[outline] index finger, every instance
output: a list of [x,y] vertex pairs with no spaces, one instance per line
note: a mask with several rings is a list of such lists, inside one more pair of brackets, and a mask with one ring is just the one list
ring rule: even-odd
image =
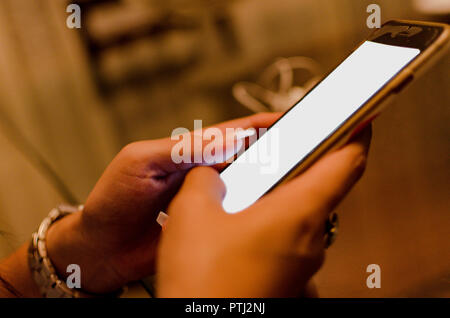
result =
[[[186,170],[199,165],[212,165],[206,161],[203,155],[203,152],[206,146],[214,142],[205,136],[204,132],[210,129],[217,129],[225,139],[218,143],[222,148],[223,158],[226,159],[229,155],[233,156],[240,148],[239,144],[242,144],[242,140],[238,140],[234,138],[230,140],[227,139],[227,129],[244,129],[253,128],[257,131],[261,128],[267,128],[281,116],[281,113],[261,113],[254,115],[228,121],[215,125],[203,128],[201,134],[197,131],[191,131],[187,137],[190,141],[190,147],[188,150],[190,153],[191,162],[182,162],[177,164],[169,160],[167,168],[173,171],[178,170]],[[172,149],[179,141],[166,138],[158,141],[160,146],[159,152],[161,156],[167,159],[171,159]],[[202,162],[195,162],[194,158],[201,158]],[[201,140],[196,142],[196,138],[201,138]],[[200,144],[202,147],[195,147]],[[230,149],[233,153],[229,153]],[[216,161],[211,164],[216,164]]]

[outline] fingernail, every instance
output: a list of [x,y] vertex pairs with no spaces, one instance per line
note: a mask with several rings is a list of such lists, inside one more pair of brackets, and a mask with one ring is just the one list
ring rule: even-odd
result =
[[232,134],[226,136],[226,147],[224,159],[224,162],[227,162],[233,158],[235,154],[239,152],[244,145],[244,141],[243,140],[248,137],[250,137],[256,134],[256,130],[253,128],[249,128],[244,130],[239,129]]
[[252,136],[256,134],[256,129],[252,128],[247,128],[249,129],[242,130],[238,130],[235,134],[235,138],[238,140],[244,139],[248,137]]
[[167,214],[161,211],[158,216],[157,215],[156,222],[162,227],[163,227],[167,221],[169,217]]

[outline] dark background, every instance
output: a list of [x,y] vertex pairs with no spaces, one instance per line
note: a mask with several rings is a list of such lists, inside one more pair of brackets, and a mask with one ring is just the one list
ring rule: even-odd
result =
[[[82,7],[82,30],[69,30],[65,23],[67,2],[51,0],[0,0],[0,142],[2,158],[0,162],[0,229],[7,233],[0,243],[0,257],[4,256],[25,241],[51,207],[67,198],[52,183],[52,178],[36,166],[34,148],[79,202],[83,202],[104,168],[122,146],[131,141],[169,136],[175,127],[193,127],[193,119],[203,119],[205,125],[252,113],[232,97],[233,84],[240,81],[256,81],[261,73],[279,57],[308,56],[318,62],[327,73],[371,32],[366,25],[366,6],[374,1],[334,0],[245,0],[223,1],[165,0],[77,1]],[[449,58],[448,54],[422,78],[414,82],[374,124],[372,148],[365,176],[338,209],[341,223],[338,240],[328,253],[326,263],[315,279],[321,295],[336,297],[373,297],[450,296],[449,201]],[[435,1],[379,1],[383,21],[395,18],[449,21],[449,9],[439,14],[423,10],[421,3],[430,4]],[[373,263],[381,265],[381,289],[370,290],[366,286],[366,266]]]

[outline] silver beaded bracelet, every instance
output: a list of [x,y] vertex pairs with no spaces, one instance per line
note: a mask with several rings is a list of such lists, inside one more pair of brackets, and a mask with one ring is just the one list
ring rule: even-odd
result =
[[97,295],[87,293],[77,289],[73,289],[68,287],[64,280],[60,279],[47,253],[46,239],[48,230],[51,225],[62,218],[73,213],[79,212],[83,210],[83,206],[60,205],[56,208],[52,209],[48,216],[42,222],[37,232],[33,233],[31,242],[28,251],[28,260],[33,279],[37,285],[42,296],[48,298],[82,298],[105,297],[117,297],[121,294],[123,290],[111,294]]

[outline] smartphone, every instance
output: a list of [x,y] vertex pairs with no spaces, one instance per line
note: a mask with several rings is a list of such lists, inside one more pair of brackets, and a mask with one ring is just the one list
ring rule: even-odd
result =
[[[445,24],[413,21],[394,20],[386,23],[374,32],[352,52],[349,56],[293,106],[261,136],[221,172],[220,176],[225,184],[227,190],[223,203],[224,210],[229,213],[237,213],[250,206],[277,186],[286,182],[306,169],[326,153],[341,146],[379,114],[389,99],[401,91],[404,87],[425,70],[425,66],[430,64],[447,51],[449,42],[449,26]],[[251,158],[260,158],[263,151],[270,168],[262,169],[262,163]]]

